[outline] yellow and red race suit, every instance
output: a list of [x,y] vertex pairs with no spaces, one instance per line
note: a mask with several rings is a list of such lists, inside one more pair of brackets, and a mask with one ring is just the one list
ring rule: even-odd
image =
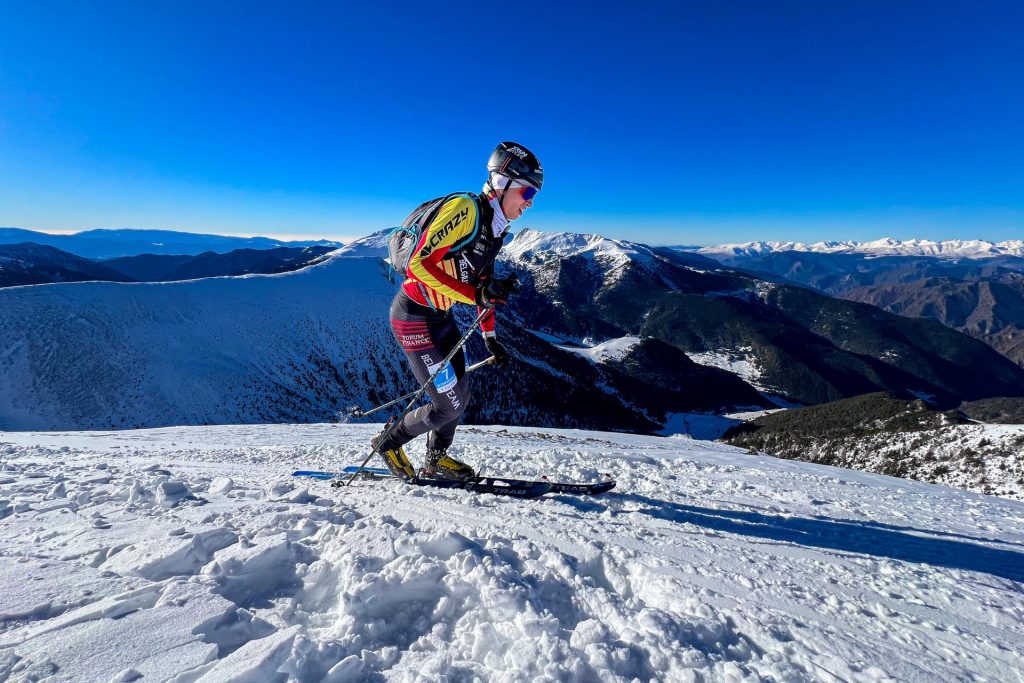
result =
[[[486,200],[470,193],[452,195],[441,206],[429,224],[424,227],[409,259],[403,290],[415,303],[439,310],[448,310],[457,302],[474,305],[476,290],[483,279],[490,276],[495,259],[503,243],[504,234],[494,235],[492,224],[494,210]],[[485,337],[494,335],[494,317],[493,312],[481,322],[481,330]]]

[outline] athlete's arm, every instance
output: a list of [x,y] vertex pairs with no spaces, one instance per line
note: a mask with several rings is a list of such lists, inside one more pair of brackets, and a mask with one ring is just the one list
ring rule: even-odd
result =
[[[496,336],[495,329],[495,309],[492,307],[489,314],[480,321],[480,327],[481,333],[484,338]],[[483,307],[477,307],[478,315],[484,311]]]

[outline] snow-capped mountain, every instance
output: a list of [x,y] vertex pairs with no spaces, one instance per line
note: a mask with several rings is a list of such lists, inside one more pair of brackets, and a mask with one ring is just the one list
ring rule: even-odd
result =
[[[372,425],[248,425],[111,432],[0,433],[0,678],[18,681],[469,681],[844,681],[1015,681],[1024,669],[1024,503],[872,474],[754,455],[726,445],[676,438],[494,426],[459,430],[457,455],[495,474],[548,475],[554,480],[615,476],[618,488],[598,497],[549,496],[526,502],[462,490],[417,489],[395,482],[358,482],[344,489],[288,476],[294,469],[331,469],[361,460]],[[424,455],[419,441],[409,451],[417,463]]]
[[649,250],[633,243],[609,238],[594,234],[560,233],[549,233],[527,229],[517,232],[512,241],[502,252],[502,257],[511,260],[520,260],[536,258],[543,260],[549,258],[564,259],[587,254],[592,257],[605,257],[613,261],[621,263]]
[[387,228],[378,231],[366,236],[353,241],[339,249],[339,254],[352,257],[374,257],[385,259],[388,257],[388,248],[387,243],[388,237],[394,228]]
[[1024,365],[1024,308],[1021,304],[1022,279],[1024,275],[1024,256],[994,255],[983,258],[918,256],[889,256],[876,254],[805,251],[790,250],[748,255],[735,255],[727,259],[731,265],[755,276],[803,285],[833,296],[870,304],[899,315],[932,319],[984,342],[1018,364]]
[[[498,332],[518,361],[513,372],[487,367],[477,378],[466,421],[661,432],[681,413],[770,407],[769,393],[790,401],[815,403],[882,389],[899,394],[924,393],[948,402],[1024,392],[1024,372],[981,344],[937,324],[904,319],[874,309],[768,283],[718,265],[705,257],[592,236],[523,231],[511,239],[499,268],[517,270],[525,286],[499,314]],[[341,249],[315,265],[280,275],[215,278],[163,284],[76,283],[0,290],[0,428],[98,428],[184,424],[331,420],[347,406],[371,407],[414,388],[385,318],[395,286],[385,263],[377,257],[350,257]],[[353,245],[355,253],[384,249],[381,233]],[[470,360],[486,355],[476,335],[467,347]],[[473,316],[470,307],[459,307],[463,325]]]
[[[370,407],[412,390],[412,377],[387,325],[387,311],[395,289],[386,264],[377,257],[351,257],[337,251],[315,265],[280,275],[229,277],[156,284],[83,283],[0,289],[0,428],[101,428],[220,423],[303,422],[334,419],[349,406]],[[763,401],[754,390],[724,372],[699,370],[688,379],[702,378],[709,386],[736,384],[735,401],[713,389],[693,394],[670,391],[677,369],[651,372],[646,365],[672,351],[655,340],[645,340],[613,364],[569,352],[532,333],[503,312],[498,324],[504,343],[520,361],[512,372],[487,367],[474,377],[476,389],[468,407],[467,422],[489,423],[502,420],[523,424],[613,428],[643,432],[663,430],[673,411],[760,405]],[[482,359],[486,353],[476,335],[467,346],[470,359]],[[459,312],[472,319],[472,309]]]
[[[705,257],[590,235],[566,235],[523,230],[502,250],[503,265],[518,272],[526,286],[509,304],[527,328],[562,339],[586,341],[588,345],[629,337],[656,338],[684,356],[670,362],[679,368],[692,367],[697,359],[708,365],[742,367],[763,391],[797,403],[819,403],[878,390],[890,391],[906,397],[924,393],[954,405],[984,384],[995,394],[1020,395],[1024,392],[1024,372],[983,344],[935,323],[909,320],[871,307],[837,300],[805,289],[772,282],[721,265]],[[990,376],[993,383],[979,383],[977,372]]]
[[777,252],[790,251],[836,254],[857,254],[895,256],[924,256],[940,258],[989,258],[999,256],[1024,256],[1024,240],[1013,240],[996,243],[984,240],[956,240],[936,241],[920,239],[902,240],[887,238],[866,242],[850,241],[823,241],[811,244],[796,242],[760,241],[699,247],[681,247],[726,263],[731,263],[735,260],[749,258]]
[[657,267],[656,264],[665,261],[697,268],[704,266],[714,268],[718,265],[715,260],[698,255],[681,252],[674,253],[666,249],[590,234],[543,232],[530,229],[523,229],[515,234],[512,240],[506,244],[500,255],[501,259],[517,264],[545,263],[552,260],[566,260],[579,257],[600,262],[604,269],[610,272],[628,264],[639,264],[649,267]]

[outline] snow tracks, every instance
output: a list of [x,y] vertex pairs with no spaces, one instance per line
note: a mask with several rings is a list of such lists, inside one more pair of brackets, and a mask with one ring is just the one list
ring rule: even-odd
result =
[[[551,496],[528,502],[468,492],[415,489],[396,482],[362,482],[343,490],[286,476],[292,469],[337,467],[356,460],[374,428],[357,425],[180,428],[113,433],[0,433],[0,680],[339,681],[379,680],[588,681],[776,680],[780,681],[1021,680],[1024,644],[1024,505],[922,484],[758,456],[708,442],[555,430],[468,428],[459,433],[458,455],[496,475],[548,473],[566,479],[595,479],[606,470],[619,480],[619,489],[602,497]],[[410,448],[413,461],[422,457],[422,444]]]

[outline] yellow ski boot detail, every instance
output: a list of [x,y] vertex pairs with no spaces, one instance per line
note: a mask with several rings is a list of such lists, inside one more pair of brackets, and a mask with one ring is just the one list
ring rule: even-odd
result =
[[465,480],[471,479],[477,475],[471,466],[448,455],[445,449],[427,449],[426,460],[423,471],[426,476],[446,479]]
[[[393,448],[379,450],[378,453],[384,461],[387,468],[393,475],[404,480],[415,478],[415,471],[402,446],[398,446]],[[371,440],[371,444],[376,450],[380,435]]]

